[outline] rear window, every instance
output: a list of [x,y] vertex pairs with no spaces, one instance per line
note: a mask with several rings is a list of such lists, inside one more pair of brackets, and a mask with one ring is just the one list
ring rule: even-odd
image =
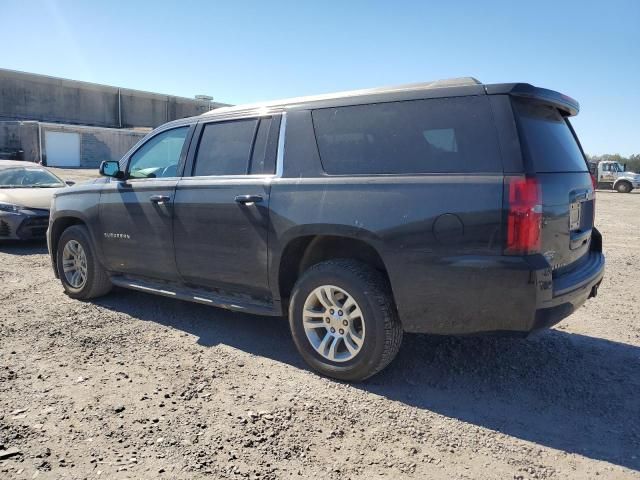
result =
[[514,104],[517,113],[521,139],[525,153],[536,172],[543,173],[570,172],[582,172],[588,170],[586,162],[575,138],[567,122],[557,109],[551,106],[536,102],[515,100]]
[[395,174],[501,172],[502,168],[495,132],[487,97],[457,97],[451,98],[395,102],[321,109],[312,112],[315,131],[322,164],[328,174]]

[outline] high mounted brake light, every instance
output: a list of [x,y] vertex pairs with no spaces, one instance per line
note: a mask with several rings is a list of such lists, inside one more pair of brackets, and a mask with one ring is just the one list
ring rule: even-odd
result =
[[534,178],[517,177],[510,179],[508,187],[508,196],[507,241],[505,253],[510,254],[531,254],[540,252],[541,238],[542,214],[541,191],[538,181]]

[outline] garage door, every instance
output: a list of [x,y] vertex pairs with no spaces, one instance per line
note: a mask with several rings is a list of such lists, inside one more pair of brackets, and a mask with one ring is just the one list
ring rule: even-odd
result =
[[47,166],[62,167],[80,167],[80,133],[72,133],[52,131],[45,131],[45,144],[46,162]]

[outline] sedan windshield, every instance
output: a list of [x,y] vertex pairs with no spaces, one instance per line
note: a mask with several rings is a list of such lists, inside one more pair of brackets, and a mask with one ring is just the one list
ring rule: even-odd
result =
[[0,188],[58,188],[64,186],[64,182],[60,179],[45,169],[38,167],[33,167],[10,166],[6,167],[0,167]]

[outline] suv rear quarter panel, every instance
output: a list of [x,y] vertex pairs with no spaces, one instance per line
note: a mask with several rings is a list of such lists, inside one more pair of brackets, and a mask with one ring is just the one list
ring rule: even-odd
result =
[[309,112],[298,111],[288,117],[283,177],[273,179],[270,205],[272,230],[271,235],[270,283],[277,299],[278,271],[282,253],[289,242],[301,236],[321,234],[344,236],[365,241],[377,251],[385,264],[400,316],[406,332],[451,333],[504,330],[507,324],[512,329],[518,329],[512,318],[506,319],[505,312],[523,308],[522,302],[531,304],[533,296],[523,294],[523,287],[529,283],[528,265],[522,258],[502,257],[503,174],[432,174],[410,175],[328,176],[322,170]]

